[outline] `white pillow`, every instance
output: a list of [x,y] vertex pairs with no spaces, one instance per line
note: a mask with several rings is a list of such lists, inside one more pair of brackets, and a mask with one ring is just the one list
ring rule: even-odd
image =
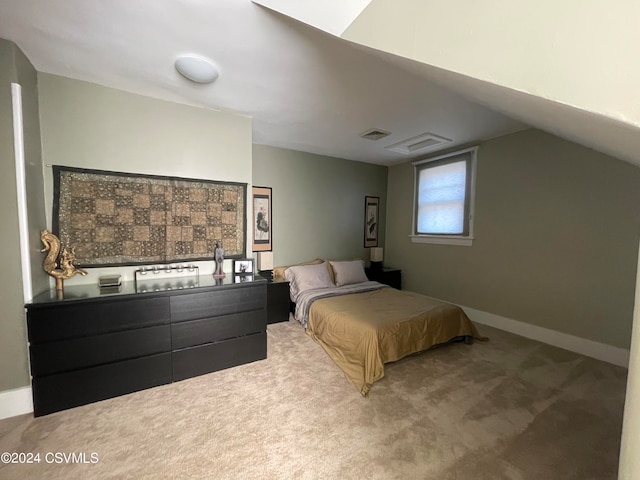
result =
[[337,261],[339,262],[330,261],[330,263],[334,273],[335,283],[337,287],[345,285],[365,282],[369,281],[364,270],[364,261],[360,260],[356,260],[352,261]]
[[326,262],[315,265],[309,265],[293,266],[286,269],[284,276],[290,283],[290,298],[295,303],[299,294],[304,291],[312,289],[335,287],[330,278]]

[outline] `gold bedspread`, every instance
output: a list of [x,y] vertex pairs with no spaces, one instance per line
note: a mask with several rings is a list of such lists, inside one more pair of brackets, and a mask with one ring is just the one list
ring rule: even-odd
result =
[[415,293],[387,288],[378,290],[316,300],[310,307],[307,333],[319,343],[362,395],[367,395],[372,384],[384,376],[384,364],[427,349],[438,344],[445,343],[458,336],[470,336],[481,338],[471,321],[460,307],[446,303]]

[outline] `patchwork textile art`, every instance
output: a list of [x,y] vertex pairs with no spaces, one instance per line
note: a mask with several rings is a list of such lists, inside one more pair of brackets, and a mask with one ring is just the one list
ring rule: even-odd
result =
[[54,186],[53,229],[64,246],[75,248],[77,266],[129,265],[212,259],[217,241],[221,242],[227,258],[245,258],[246,234],[246,184],[121,173],[53,166]]

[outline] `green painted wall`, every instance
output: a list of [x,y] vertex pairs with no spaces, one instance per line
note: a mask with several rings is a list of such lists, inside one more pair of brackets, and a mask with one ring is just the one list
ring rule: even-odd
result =
[[26,184],[27,189],[32,280],[34,292],[45,287],[48,281],[41,269],[39,230],[44,224],[43,181],[41,162],[40,133],[38,108],[37,73],[26,57],[14,43],[0,39],[0,161],[3,173],[0,177],[0,222],[2,226],[0,230],[0,253],[2,302],[0,302],[0,392],[30,385],[22,284],[23,278],[20,259],[20,252],[14,144],[12,99],[11,84],[16,83],[22,86],[23,119]]
[[384,246],[387,173],[387,167],[261,145],[253,145],[253,185],[272,187],[273,229],[273,242],[274,264],[285,265],[308,260],[318,257],[329,259],[369,258],[369,250],[364,248],[364,206],[365,196],[380,196],[381,223],[379,245]]
[[386,263],[403,269],[403,282],[407,289],[498,315],[622,348],[629,348],[632,320],[640,225],[640,168],[537,130],[527,130],[485,142],[480,147],[478,159],[475,228],[475,240],[472,247],[414,244],[410,240],[413,193],[413,166],[409,163],[391,167],[389,173]]
[[[39,73],[39,84],[43,155],[45,163],[111,171],[230,181],[250,184],[252,175],[251,119],[243,116],[164,101],[65,77]],[[91,268],[87,276],[76,276],[64,282],[68,285],[83,283],[95,283],[100,275],[116,273],[122,275],[123,281],[132,280],[135,267]],[[45,195],[49,225],[53,195],[52,182],[52,169],[47,167],[45,171]],[[199,263],[201,274],[210,274],[215,267],[213,261]],[[225,267],[229,272],[231,260],[227,260]],[[250,254],[250,242],[246,247]]]
[[[170,103],[62,77],[37,73],[28,60],[13,43],[0,40],[0,159],[5,173],[0,178],[0,217],[3,227],[0,231],[0,252],[2,300],[0,304],[0,392],[30,385],[26,331],[23,302],[15,176],[11,82],[22,84],[27,191],[33,284],[34,295],[49,287],[49,279],[42,269],[40,230],[50,225],[52,194],[51,170],[42,163],[131,172],[226,180],[251,183],[251,120],[246,117]],[[96,282],[98,276],[109,269],[90,269],[89,275],[80,278],[89,283]],[[130,272],[123,268],[116,268],[126,279]],[[213,262],[202,262],[208,266],[213,271]]]

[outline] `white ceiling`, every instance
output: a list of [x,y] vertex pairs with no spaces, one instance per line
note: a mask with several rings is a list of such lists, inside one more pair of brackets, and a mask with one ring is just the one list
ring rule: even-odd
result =
[[[407,161],[410,156],[388,150],[384,147],[427,132],[454,140],[447,147],[478,141],[522,129],[524,125],[435,84],[419,72],[396,66],[387,57],[350,43],[246,0],[146,0],[67,0],[60,2],[33,0],[0,0],[0,37],[14,41],[24,52],[38,71],[60,75],[161,99],[246,115],[253,117],[253,141],[258,143],[384,165]],[[220,69],[220,78],[211,85],[193,84],[179,75],[173,67],[176,57],[186,53],[195,53],[212,59]],[[336,18],[329,26],[337,31],[368,2],[361,0],[348,0],[347,17]],[[360,139],[358,135],[371,127],[391,131],[392,135],[377,141]]]

